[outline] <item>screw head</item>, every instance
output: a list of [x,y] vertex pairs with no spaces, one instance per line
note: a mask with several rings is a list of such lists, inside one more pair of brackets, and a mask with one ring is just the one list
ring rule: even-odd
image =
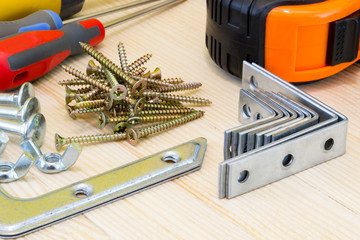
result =
[[97,119],[97,125],[99,129],[103,129],[105,127],[106,123],[106,117],[104,113],[102,112],[100,112]]
[[138,141],[138,137],[137,132],[133,129],[131,128],[127,130],[126,133],[127,140],[130,144],[134,146],[135,145],[136,145]]
[[132,94],[134,97],[138,97],[140,95],[145,91],[147,86],[147,82],[145,80],[142,80],[138,81],[133,85],[132,90]]
[[127,90],[125,86],[120,84],[115,86],[111,89],[110,94],[111,98],[114,100],[123,100],[126,96]]

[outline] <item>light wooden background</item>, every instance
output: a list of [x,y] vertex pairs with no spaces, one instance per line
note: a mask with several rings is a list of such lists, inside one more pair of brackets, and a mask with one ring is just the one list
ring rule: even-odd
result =
[[[360,152],[359,145],[360,65],[356,64],[330,78],[299,87],[305,91],[347,116],[349,120],[347,153],[341,157],[264,187],[230,200],[217,198],[218,164],[223,161],[223,134],[225,130],[240,124],[237,120],[239,90],[241,85],[240,80],[223,71],[210,59],[205,44],[205,33],[206,11],[205,0],[187,0],[179,5],[126,22],[107,30],[106,40],[96,47],[114,61],[118,60],[116,47],[119,40],[125,44],[129,62],[147,53],[154,54],[148,65],[151,69],[159,66],[165,77],[180,77],[187,81],[200,81],[204,86],[192,95],[212,99],[213,105],[201,108],[207,112],[203,118],[144,140],[134,147],[125,142],[117,142],[85,146],[78,162],[68,171],[53,175],[46,175],[33,168],[25,178],[16,182],[0,185],[11,194],[20,197],[34,197],[114,168],[143,157],[201,136],[207,138],[208,144],[202,170],[70,219],[23,237],[27,239],[213,239],[360,239]],[[67,136],[110,132],[110,127],[101,131],[97,129],[94,115],[74,121],[67,114],[64,107],[64,89],[56,82],[71,77],[59,67],[35,82],[36,93],[47,121],[47,137],[42,149],[44,153],[56,151],[54,145],[54,133]],[[124,2],[107,0],[87,0],[81,14],[108,8]],[[13,137],[3,157],[15,162],[20,155],[19,138]],[[83,55],[66,60],[65,64],[84,69],[90,57]],[[100,18],[104,23],[125,13],[119,13]]]

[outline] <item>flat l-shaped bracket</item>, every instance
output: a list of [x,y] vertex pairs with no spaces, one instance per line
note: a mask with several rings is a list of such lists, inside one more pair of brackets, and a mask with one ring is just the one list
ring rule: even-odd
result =
[[16,198],[9,195],[4,189],[0,188],[0,237],[7,238],[15,238],[82,213],[111,202],[120,199],[197,170],[201,168],[206,148],[206,138],[198,138],[193,140],[161,152],[133,162],[88,179],[78,182],[35,198],[27,199]]

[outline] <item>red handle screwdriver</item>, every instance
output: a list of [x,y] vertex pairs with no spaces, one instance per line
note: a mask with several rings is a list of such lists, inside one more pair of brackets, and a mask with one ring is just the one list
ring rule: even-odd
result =
[[79,42],[87,43],[93,46],[101,42],[105,36],[105,28],[167,5],[178,2],[183,0],[168,0],[133,13],[116,20],[103,25],[98,19],[92,19],[66,24],[61,30],[33,31],[16,34],[5,38],[0,38],[0,90],[4,90],[14,88],[26,82],[34,80],[42,76],[51,70],[69,56],[75,55],[81,53],[82,49]]

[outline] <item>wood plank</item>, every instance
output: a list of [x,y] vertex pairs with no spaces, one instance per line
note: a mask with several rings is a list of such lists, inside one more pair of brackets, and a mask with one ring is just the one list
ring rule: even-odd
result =
[[[42,173],[35,168],[24,178],[16,182],[0,185],[12,195],[25,198],[34,197],[106,171],[200,136],[207,138],[208,146],[202,169],[192,174],[118,201],[26,236],[27,239],[223,239],[360,239],[360,233],[360,181],[359,146],[360,114],[358,110],[360,103],[360,65],[356,64],[330,78],[298,87],[349,117],[347,153],[343,156],[303,172],[230,200],[217,198],[218,164],[223,161],[223,135],[225,130],[240,125],[237,120],[239,95],[241,81],[218,67],[210,58],[205,45],[206,3],[202,0],[188,0],[174,7],[134,19],[108,29],[106,39],[96,47],[116,63],[118,58],[116,46],[120,40],[125,44],[129,63],[146,53],[153,53],[152,59],[146,64],[150,70],[160,66],[164,77],[180,77],[187,81],[199,81],[203,83],[202,89],[191,92],[191,95],[212,99],[213,105],[200,108],[206,111],[203,118],[166,132],[144,139],[135,147],[123,142],[116,142],[85,146],[78,162],[66,172],[50,175]],[[64,89],[56,82],[72,77],[58,67],[49,74],[33,82],[48,124],[45,142],[41,149],[44,153],[55,152],[53,134],[58,133],[64,137],[111,132],[111,126],[99,131],[96,126],[96,114],[72,120],[64,109]],[[81,15],[114,6],[130,0],[87,0]],[[20,138],[14,137],[2,157],[14,163],[20,155]],[[64,63],[84,70],[90,57],[83,55],[68,59]],[[104,23],[133,10],[126,11],[101,18]]]

